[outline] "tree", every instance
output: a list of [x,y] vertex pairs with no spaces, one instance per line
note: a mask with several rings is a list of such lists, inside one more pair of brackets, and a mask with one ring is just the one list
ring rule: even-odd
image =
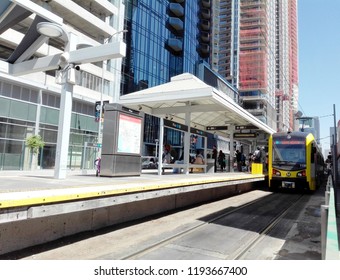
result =
[[30,161],[31,169],[33,169],[33,160],[34,156],[38,154],[40,148],[43,148],[45,144],[40,135],[33,135],[26,138],[26,146],[30,149],[31,153],[31,157]]

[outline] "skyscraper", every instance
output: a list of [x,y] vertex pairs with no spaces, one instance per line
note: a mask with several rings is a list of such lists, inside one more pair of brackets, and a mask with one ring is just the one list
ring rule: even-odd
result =
[[225,1],[213,1],[213,12],[215,13],[212,30],[214,35],[211,57],[212,68],[219,73],[239,90],[242,106],[269,126],[280,131],[283,130],[294,129],[295,123],[294,115],[297,111],[298,97],[298,66],[297,61],[298,57],[297,40],[297,0],[291,0],[276,1],[272,0],[243,0]]

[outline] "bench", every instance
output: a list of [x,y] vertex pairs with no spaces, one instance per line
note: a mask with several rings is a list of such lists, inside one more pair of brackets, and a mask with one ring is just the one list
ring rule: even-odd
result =
[[[171,169],[176,168],[180,169],[180,172],[177,173],[182,173],[182,169],[186,168],[187,166],[187,164],[183,163],[173,163],[171,164],[163,163],[162,170],[163,175],[164,173],[164,169]],[[189,164],[189,170],[191,170],[190,174],[191,173],[200,172],[206,173],[207,164]]]

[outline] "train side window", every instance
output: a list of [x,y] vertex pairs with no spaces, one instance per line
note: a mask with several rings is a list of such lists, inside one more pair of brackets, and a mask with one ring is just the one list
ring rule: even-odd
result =
[[311,150],[311,163],[314,163],[315,159],[316,147],[313,146],[315,145],[312,145]]

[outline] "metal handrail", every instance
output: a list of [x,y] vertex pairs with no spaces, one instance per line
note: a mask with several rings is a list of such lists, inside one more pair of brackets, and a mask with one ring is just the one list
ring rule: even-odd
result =
[[340,260],[339,241],[338,237],[337,224],[336,213],[335,200],[335,196],[332,177],[333,176],[329,175],[326,187],[325,196],[325,205],[321,205],[321,240],[322,260]]

